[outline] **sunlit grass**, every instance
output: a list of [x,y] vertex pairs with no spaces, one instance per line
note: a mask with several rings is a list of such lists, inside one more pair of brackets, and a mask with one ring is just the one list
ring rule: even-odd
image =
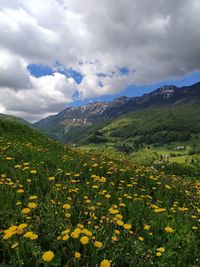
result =
[[199,210],[200,183],[195,179],[183,178],[157,171],[152,167],[144,167],[136,164],[117,154],[117,158],[102,152],[87,152],[83,150],[71,149],[49,141],[40,140],[33,142],[19,141],[4,138],[0,139],[0,209],[1,253],[0,260],[4,266],[108,266],[199,266]]

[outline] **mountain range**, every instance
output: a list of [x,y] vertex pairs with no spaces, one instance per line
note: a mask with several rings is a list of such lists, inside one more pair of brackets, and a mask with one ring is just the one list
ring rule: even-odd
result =
[[[86,139],[87,139],[95,134],[93,133],[98,131],[102,133],[106,131],[102,130],[114,121],[117,120],[122,116],[126,116],[139,111],[143,111],[142,116],[146,116],[151,108],[151,115],[155,114],[160,115],[156,111],[152,113],[152,110],[170,108],[172,112],[174,108],[178,106],[184,105],[186,109],[189,104],[193,103],[190,107],[194,112],[194,106],[199,108],[200,98],[200,82],[190,86],[178,87],[172,85],[162,86],[154,91],[139,97],[127,97],[125,96],[117,98],[110,102],[94,102],[83,106],[73,107],[69,107],[57,114],[50,116],[35,123],[34,126],[40,129],[54,139],[59,140],[64,143],[87,143]],[[152,121],[157,119],[152,117]],[[147,112],[146,115],[143,113]]]

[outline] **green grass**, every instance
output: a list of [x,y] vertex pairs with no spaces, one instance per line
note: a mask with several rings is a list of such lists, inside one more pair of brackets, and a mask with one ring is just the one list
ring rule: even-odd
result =
[[[191,266],[198,266],[199,259],[199,211],[198,207],[199,195],[199,180],[195,177],[189,178],[175,175],[156,170],[153,166],[142,166],[122,155],[99,151],[89,151],[63,146],[48,139],[40,133],[17,123],[1,123],[0,155],[0,266],[18,267],[63,266],[79,267],[84,266],[104,266],[100,264],[105,258],[113,266],[123,267],[134,266],[140,267],[147,266],[165,267],[170,266],[186,267]],[[46,262],[45,251],[51,251],[52,257]],[[75,258],[75,252],[80,252],[80,259]]]

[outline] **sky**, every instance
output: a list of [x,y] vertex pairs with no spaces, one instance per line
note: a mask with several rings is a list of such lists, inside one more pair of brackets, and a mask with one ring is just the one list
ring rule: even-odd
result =
[[83,105],[93,101],[109,101],[116,97],[124,95],[131,96],[138,96],[151,91],[165,84],[173,84],[179,86],[189,85],[200,81],[200,33],[199,29],[200,21],[200,0],[159,0],[155,1],[143,0],[45,0],[0,0],[0,113],[8,114],[21,117],[32,122],[56,113],[69,106]]

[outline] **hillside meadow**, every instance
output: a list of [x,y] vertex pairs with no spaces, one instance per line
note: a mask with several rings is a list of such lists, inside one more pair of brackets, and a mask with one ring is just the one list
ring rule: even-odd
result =
[[107,267],[111,266],[126,267],[142,266],[173,267],[193,267],[200,266],[200,237],[199,233],[200,213],[199,201],[200,197],[200,181],[195,177],[183,177],[157,170],[152,166],[142,166],[122,155],[109,154],[102,151],[98,152],[81,150],[64,146],[45,137],[39,132],[19,123],[0,120],[0,266],[5,267],[38,266],[68,266],[72,267],[95,266]]

